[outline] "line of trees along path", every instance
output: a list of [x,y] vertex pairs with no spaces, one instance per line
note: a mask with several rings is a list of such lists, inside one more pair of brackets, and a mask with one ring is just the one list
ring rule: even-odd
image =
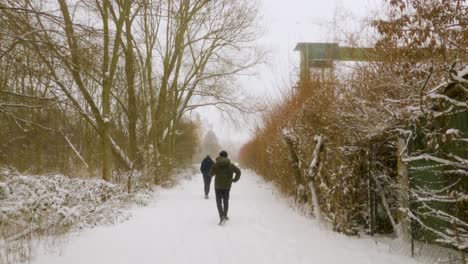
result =
[[[247,99],[236,90],[235,76],[245,72],[260,62],[262,55],[252,44],[257,37],[256,23],[257,9],[251,1],[163,0],[44,1],[32,0],[1,0],[0,5],[0,42],[0,124],[8,129],[1,131],[0,150],[2,163],[18,168],[30,168],[70,170],[79,163],[81,168],[93,169],[102,168],[102,178],[109,181],[115,168],[129,170],[146,168],[154,172],[156,182],[160,181],[163,174],[178,159],[189,159],[197,149],[196,125],[184,115],[199,107],[212,106],[226,112],[234,110],[253,111]],[[184,157],[177,156],[177,143],[184,137],[193,141],[193,147]]]

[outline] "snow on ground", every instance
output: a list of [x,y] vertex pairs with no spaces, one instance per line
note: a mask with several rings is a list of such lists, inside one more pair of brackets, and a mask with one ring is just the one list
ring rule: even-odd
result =
[[372,263],[418,263],[408,257],[389,253],[389,247],[383,244],[377,244],[372,238],[363,238],[349,237],[320,228],[316,222],[299,214],[283,200],[277,197],[269,184],[263,183],[261,179],[252,172],[246,171],[239,182],[233,185],[229,215],[231,220],[224,226],[217,226],[218,218],[213,192],[208,200],[203,199],[203,183],[201,175],[196,175],[190,180],[183,181],[180,185],[170,189],[161,190],[156,199],[147,207],[135,209],[132,219],[121,224],[90,229],[75,235],[62,249],[56,252],[40,252],[33,264],[95,264],[113,263],[111,264],[198,263],[206,264],[215,263],[253,263],[257,264],[292,263],[318,263],[322,264],[333,263],[357,263],[361,264]]

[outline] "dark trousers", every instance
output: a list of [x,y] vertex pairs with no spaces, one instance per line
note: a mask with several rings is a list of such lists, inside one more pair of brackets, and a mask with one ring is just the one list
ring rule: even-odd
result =
[[204,185],[204,189],[205,195],[208,195],[210,190],[211,177],[208,175],[203,175]]
[[229,196],[230,190],[227,190],[215,189],[216,199],[217,206],[220,219],[222,219],[227,216],[229,205]]

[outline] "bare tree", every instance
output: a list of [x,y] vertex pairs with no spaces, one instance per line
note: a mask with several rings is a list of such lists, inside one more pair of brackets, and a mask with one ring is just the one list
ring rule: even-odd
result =
[[[216,106],[223,110],[225,106],[246,111],[250,108],[236,99],[236,89],[230,83],[236,74],[243,73],[260,62],[261,54],[252,48],[252,43],[258,35],[254,30],[256,15],[255,7],[246,1],[199,1],[165,1],[157,3],[149,3],[145,6],[156,5],[158,15],[162,15],[161,19],[150,19],[145,15],[142,24],[145,32],[146,54],[152,52],[151,47],[155,47],[158,54],[154,59],[147,56],[146,61],[140,60],[146,69],[149,88],[151,116],[151,125],[150,136],[153,140],[153,161],[158,165],[161,154],[170,156],[174,149],[176,130],[176,125],[186,112],[202,106]],[[159,72],[157,89],[153,89],[154,82],[151,76],[155,75],[150,69],[154,68]],[[246,53],[245,57],[239,56],[239,49]]]
[[[88,167],[95,167],[97,159],[102,162],[102,177],[107,180],[112,179],[113,154],[119,162],[114,165],[133,170],[142,160],[147,167],[160,167],[162,161],[170,163],[177,148],[177,141],[187,129],[195,129],[184,120],[185,114],[199,107],[212,106],[229,113],[233,110],[248,111],[252,110],[235,85],[236,75],[249,73],[249,69],[261,61],[261,54],[254,47],[254,41],[258,35],[255,26],[257,11],[255,5],[249,1],[163,0],[67,1],[45,2],[32,0],[8,1],[0,3],[0,11],[3,27],[0,32],[0,37],[5,44],[0,47],[0,58],[5,58],[8,63],[24,63],[30,72],[23,75],[38,92],[33,93],[24,85],[18,84],[20,91],[5,89],[4,93],[15,93],[18,100],[25,96],[37,97],[37,102],[50,102],[63,112],[63,121],[60,125],[68,130],[62,140],[71,147],[69,151]],[[14,82],[21,79],[20,75],[12,77],[7,64],[2,66],[5,78]],[[20,127],[29,121],[14,111],[8,111],[9,117],[14,113]],[[22,51],[35,61],[35,65],[20,57]],[[22,109],[34,109],[37,105],[25,105]],[[38,121],[37,127],[49,128]],[[96,147],[97,138],[102,143]],[[2,103],[2,110],[8,105]],[[183,140],[193,139],[188,136]],[[57,133],[63,134],[60,128]]]

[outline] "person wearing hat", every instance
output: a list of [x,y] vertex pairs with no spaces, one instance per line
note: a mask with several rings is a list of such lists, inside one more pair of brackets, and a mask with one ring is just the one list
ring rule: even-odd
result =
[[203,160],[200,167],[200,170],[203,176],[204,183],[204,187],[205,199],[208,199],[209,190],[210,190],[211,177],[209,174],[209,172],[214,162],[210,156],[208,154]]
[[210,168],[209,174],[211,177],[215,176],[215,188],[216,202],[219,215],[220,219],[220,225],[229,220],[228,216],[229,200],[229,196],[232,182],[236,182],[240,179],[241,173],[240,169],[229,161],[227,151],[221,151],[218,158],[216,158],[216,163]]

